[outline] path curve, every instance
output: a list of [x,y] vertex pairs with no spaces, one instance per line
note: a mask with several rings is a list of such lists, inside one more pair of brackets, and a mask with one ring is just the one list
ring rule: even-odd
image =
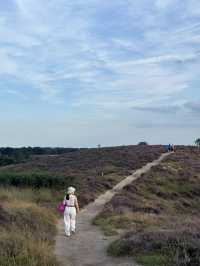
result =
[[100,213],[106,203],[110,201],[113,196],[124,187],[140,177],[144,173],[148,172],[152,167],[157,165],[172,153],[164,153],[156,160],[152,162],[147,164],[140,169],[134,171],[132,175],[128,176],[116,185],[110,190],[101,195],[93,202],[89,204],[78,214],[77,229],[77,233],[69,238],[66,237],[64,233],[64,228],[63,219],[60,220],[58,224],[58,234],[56,239],[55,253],[62,266],[113,266],[117,265],[124,266],[138,266],[133,260],[133,258],[115,258],[107,256],[106,251],[108,245],[119,236],[105,237],[102,231],[98,227],[91,224],[94,217],[99,213]]

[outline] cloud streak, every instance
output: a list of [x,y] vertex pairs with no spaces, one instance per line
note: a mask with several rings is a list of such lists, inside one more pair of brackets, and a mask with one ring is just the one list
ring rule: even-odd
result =
[[198,101],[192,101],[186,102],[184,106],[186,106],[184,107],[194,112],[200,113],[200,100]]
[[[113,2],[109,1],[91,0],[86,1],[80,0],[75,1],[55,0],[49,1],[13,0],[0,5],[0,36],[1,40],[0,49],[0,76],[2,83],[0,90],[7,94],[7,101],[16,97],[16,103],[19,97],[30,103],[33,98],[40,104],[50,104],[53,108],[62,108],[70,112],[75,112],[79,118],[83,119],[82,112],[89,114],[93,109],[94,116],[109,119],[118,119],[122,122],[124,116],[127,126],[137,110],[141,119],[134,118],[137,124],[140,119],[146,123],[145,113],[149,112],[152,116],[157,115],[164,116],[166,112],[180,114],[180,119],[184,119],[184,112],[190,111],[198,112],[199,106],[193,99],[200,98],[199,85],[200,52],[199,48],[200,38],[199,1],[195,0],[188,1],[184,0],[167,1],[153,0],[117,0]],[[12,80],[12,88],[10,84]]]
[[168,105],[170,106],[155,106],[139,107],[133,107],[133,109],[137,111],[148,112],[156,113],[167,114],[171,113],[173,114],[180,110],[180,107],[178,106],[172,106]]

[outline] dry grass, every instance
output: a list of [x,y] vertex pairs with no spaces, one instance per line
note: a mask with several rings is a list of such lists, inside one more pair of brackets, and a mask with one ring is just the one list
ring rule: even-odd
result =
[[41,240],[37,240],[33,239],[33,235],[26,231],[17,230],[13,228],[13,230],[9,231],[5,231],[7,230],[1,232],[0,245],[1,249],[0,250],[0,265],[3,266],[19,266],[17,265],[24,266],[39,266],[43,265],[52,266],[57,266],[59,265],[55,258],[52,254],[52,246],[45,242]]
[[[54,256],[53,253],[54,238],[56,233],[56,223],[57,219],[56,216],[52,210],[38,205],[35,201],[35,193],[30,189],[26,189],[8,188],[6,189],[0,188],[0,203],[1,201],[0,210],[0,265],[3,266],[57,266],[59,265]],[[44,190],[45,197],[42,198],[42,202],[47,200],[51,193],[50,191]]]

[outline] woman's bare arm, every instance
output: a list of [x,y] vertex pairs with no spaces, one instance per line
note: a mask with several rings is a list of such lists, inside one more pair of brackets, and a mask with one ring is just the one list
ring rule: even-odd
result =
[[63,204],[66,205],[66,195],[63,200]]
[[80,211],[79,204],[77,199],[76,197],[75,206],[78,213]]

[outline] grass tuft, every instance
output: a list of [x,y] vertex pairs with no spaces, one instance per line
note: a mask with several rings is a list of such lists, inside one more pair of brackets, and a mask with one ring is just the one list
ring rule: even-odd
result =
[[[36,203],[35,192],[27,188],[26,189],[8,188],[5,190],[1,187],[0,192],[1,205],[0,208],[0,265],[3,266],[58,266],[59,264],[53,254],[54,239],[57,231],[56,226],[57,219],[52,209],[40,206]],[[45,196],[39,200],[41,200],[42,205],[48,198],[48,196],[52,196],[52,192],[45,189],[44,192]],[[41,189],[39,194],[43,194]],[[37,194],[37,199],[40,198]]]

